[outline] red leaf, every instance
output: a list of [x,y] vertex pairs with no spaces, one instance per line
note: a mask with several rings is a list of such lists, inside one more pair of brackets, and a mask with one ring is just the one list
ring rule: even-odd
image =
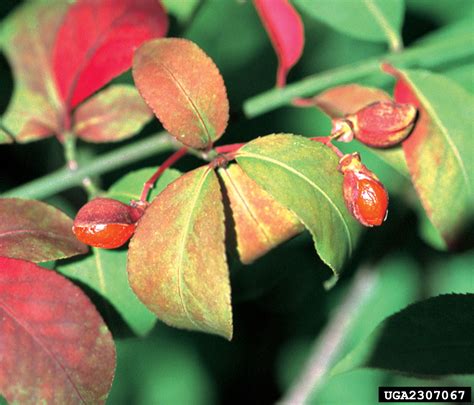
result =
[[164,36],[168,28],[168,20],[164,10],[159,1],[155,0],[80,0],[71,6],[58,33],[53,53],[53,68],[60,95],[68,107],[72,108],[131,66],[133,51],[145,41],[152,38]]
[[276,84],[279,88],[285,86],[287,73],[299,60],[303,51],[304,43],[304,28],[301,18],[298,13],[287,0],[254,0],[255,7],[271,40],[279,61]]
[[87,297],[80,289],[63,277],[54,272],[25,261],[0,257],[0,391],[10,403],[60,403],[64,404],[87,403],[104,403],[112,383],[115,366],[115,349],[111,334],[93,305]]

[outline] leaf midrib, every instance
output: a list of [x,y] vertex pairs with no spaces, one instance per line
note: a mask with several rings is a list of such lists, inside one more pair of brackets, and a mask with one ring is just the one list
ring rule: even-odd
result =
[[42,236],[46,236],[50,237],[54,239],[63,240],[71,240],[72,238],[73,237],[62,236],[61,234],[50,231],[39,230],[21,229],[15,229],[17,230],[7,231],[0,231],[0,238],[2,238],[19,235],[24,234],[33,234],[38,234]]
[[193,111],[197,117],[200,125],[202,128],[207,138],[207,142],[205,146],[209,146],[212,142],[212,139],[208,129],[205,123],[205,121],[200,112],[198,108],[192,99],[187,90],[184,86],[167,66],[159,61],[156,61],[157,64],[163,67],[163,69],[167,72],[190,105]]
[[380,9],[378,5],[372,0],[363,0],[368,10],[374,17],[379,26],[382,30],[386,36],[389,42],[390,46],[393,50],[399,50],[401,45],[400,38],[398,34],[394,28],[385,17],[383,13]]
[[335,205],[331,199],[321,188],[302,173],[294,169],[286,164],[282,162],[263,155],[259,155],[251,152],[243,151],[242,149],[238,152],[237,157],[244,157],[258,159],[262,160],[267,161],[281,167],[290,172],[301,178],[317,190],[329,203],[334,209],[341,221],[345,229],[348,242],[348,247],[349,255],[353,254],[352,253],[353,247],[353,243],[349,228],[339,208]]
[[82,403],[87,403],[85,399],[81,395],[81,394],[73,381],[66,368],[56,356],[42,341],[42,340],[35,335],[26,324],[23,323],[16,315],[14,311],[10,309],[8,305],[2,300],[0,300],[0,309],[2,307],[6,314],[30,336],[59,367],[61,369],[62,369],[67,379],[71,385],[73,389],[78,396]]
[[207,168],[199,179],[195,188],[195,192],[190,205],[189,215],[185,221],[185,225],[183,229],[181,240],[179,244],[179,254],[177,266],[178,274],[178,291],[180,299],[181,304],[184,312],[191,323],[195,325],[198,329],[202,330],[202,327],[196,323],[190,314],[187,307],[183,294],[184,275],[183,268],[184,252],[187,239],[190,231],[192,219],[193,218],[198,199],[201,193],[203,184],[206,180],[207,176],[211,173],[211,169]]

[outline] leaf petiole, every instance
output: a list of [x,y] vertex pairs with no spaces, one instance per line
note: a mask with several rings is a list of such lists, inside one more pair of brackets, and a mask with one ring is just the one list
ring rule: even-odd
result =
[[334,151],[339,158],[340,158],[344,155],[343,154],[336,146],[332,144],[332,141],[333,137],[331,136],[327,136],[325,137],[317,137],[309,138],[310,140],[315,141],[322,143],[327,146]]
[[188,151],[188,147],[182,147],[170,156],[161,164],[157,170],[144,184],[140,198],[140,202],[146,203],[149,192],[163,172],[170,167],[184,156],[185,156]]

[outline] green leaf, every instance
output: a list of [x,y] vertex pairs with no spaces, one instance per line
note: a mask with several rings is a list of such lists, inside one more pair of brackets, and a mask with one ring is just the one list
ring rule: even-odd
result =
[[[127,250],[105,250],[92,248],[92,255],[78,261],[58,265],[57,270],[70,278],[81,281],[96,291],[110,302],[136,334],[144,335],[155,325],[156,317],[137,298],[129,286],[126,272]],[[130,200],[139,200],[143,183],[157,170],[153,168],[147,168],[129,173],[111,186],[106,196],[129,204]],[[180,176],[180,172],[173,169],[167,169],[156,183],[151,195],[156,196],[170,183]]]
[[224,241],[225,234],[223,205],[219,182],[214,171],[206,165],[187,173],[172,183],[152,202],[139,222],[136,232],[130,243],[128,262],[128,269],[130,285],[139,298],[164,322],[177,327],[214,333],[230,339],[232,335],[232,318],[230,302],[230,288]]
[[474,67],[474,63],[470,63],[465,65],[457,66],[442,73],[448,77],[448,78],[456,82],[467,91],[472,94],[474,94],[474,82],[473,77]]
[[18,141],[26,142],[46,137],[58,132],[61,127],[60,117],[61,105],[52,76],[50,61],[55,36],[66,10],[67,3],[59,0],[54,0],[49,2],[41,1],[24,3],[6,19],[0,33],[0,42],[13,71],[15,85],[12,99],[8,108],[2,119],[7,128],[16,135]]
[[344,203],[342,189],[343,176],[337,170],[338,158],[328,147],[299,136],[287,134],[275,134],[256,139],[240,149],[237,155],[237,161],[245,173],[280,203],[292,211],[312,234],[316,249],[321,259],[337,274],[354,249],[361,228],[349,213]]
[[377,368],[415,375],[425,375],[437,376],[453,374],[474,374],[474,319],[471,312],[474,307],[474,294],[452,294],[438,296],[416,303],[385,319],[365,341],[355,348],[352,352],[336,365],[332,371],[331,376],[337,374],[361,367]]
[[101,142],[113,142],[125,139],[137,134],[152,117],[152,112],[143,101],[136,89],[132,86],[128,85],[113,85],[93,96],[78,107],[74,114],[74,127],[73,132],[86,141],[98,143]]
[[39,201],[10,198],[0,199],[0,256],[22,259],[37,262],[56,260],[86,253],[87,246],[78,241],[72,231],[73,221],[66,215],[57,209]]
[[437,24],[444,25],[452,25],[452,22],[468,17],[466,19],[472,22],[473,9],[471,0],[455,0],[443,1],[421,0],[407,0],[407,5],[408,11],[416,15],[423,16],[424,19],[429,18],[435,20]]
[[184,24],[188,22],[195,12],[198,6],[199,6],[200,0],[182,0],[178,1],[172,0],[162,0],[162,4],[163,4],[168,14],[174,15],[180,24]]
[[472,250],[460,255],[448,258],[439,262],[432,266],[432,270],[430,274],[430,280],[429,284],[431,293],[434,294],[461,293],[470,293],[474,294],[474,253]]
[[414,130],[403,144],[404,151],[413,182],[426,212],[448,245],[453,243],[466,226],[473,213],[474,189],[474,160],[472,154],[474,143],[469,123],[474,115],[474,97],[452,81],[443,76],[424,71],[404,70],[399,73],[399,78],[409,86],[410,96],[418,104],[419,118]]
[[60,263],[56,268],[59,272],[71,279],[79,281],[87,285],[109,301],[130,327],[137,335],[145,335],[151,330],[156,321],[156,316],[149,311],[137,298],[130,288],[128,281],[126,270],[127,254],[127,250],[111,250],[92,248],[92,254],[81,260],[63,264]]
[[109,404],[123,404],[125,398],[133,398],[133,403],[139,405],[166,404],[187,405],[207,405],[217,403],[214,391],[217,387],[199,353],[194,346],[187,341],[182,342],[174,337],[159,332],[170,332],[161,328],[145,339],[134,339],[118,340],[117,345],[117,368],[113,386],[109,398]]
[[403,0],[353,0],[349,1],[343,0],[295,0],[296,5],[305,13],[327,24],[332,28],[359,39],[377,42],[386,41],[394,51],[401,49],[402,45],[400,34],[403,20],[405,6]]
[[140,47],[134,54],[133,69],[133,75],[136,85],[142,96],[168,131],[182,143],[193,148],[206,149],[212,146],[213,142],[221,137],[226,128],[229,114],[229,106],[224,82],[216,65],[198,46],[189,40],[174,38],[150,40]]

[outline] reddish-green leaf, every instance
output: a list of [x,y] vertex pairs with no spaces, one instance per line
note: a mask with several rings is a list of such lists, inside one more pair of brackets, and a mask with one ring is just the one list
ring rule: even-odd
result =
[[279,64],[277,72],[276,85],[280,87],[285,86],[287,73],[299,60],[303,51],[304,45],[304,27],[300,16],[288,0],[254,0],[254,4],[257,11],[270,38],[279,60]]
[[134,87],[129,85],[113,85],[102,91],[92,97],[78,107],[74,114],[74,127],[73,132],[83,139],[90,142],[108,142],[119,141],[132,136],[140,131],[144,125],[148,122],[152,115],[151,111],[144,102]]
[[14,139],[10,134],[5,131],[0,127],[0,144],[7,143],[11,143],[15,140]]
[[36,262],[49,261],[73,256],[87,252],[87,247],[77,240],[72,231],[73,221],[58,209],[41,202],[32,200],[13,199],[0,199],[0,255],[15,258],[28,260]]
[[53,68],[60,95],[68,109],[72,108],[131,66],[133,51],[145,41],[152,38],[164,36],[168,28],[168,21],[165,11],[158,0],[78,0],[70,7],[58,32],[53,53]]
[[61,124],[61,104],[56,92],[51,70],[50,57],[56,33],[66,10],[66,3],[54,0],[47,2],[38,2],[26,3],[18,9],[2,23],[3,27],[0,33],[0,39],[2,47],[12,67],[15,85],[12,99],[5,114],[2,119],[7,128],[16,135],[18,141],[25,142],[48,136],[59,131]]
[[155,198],[140,221],[135,234],[130,243],[128,262],[128,270],[130,285],[139,298],[162,320],[172,326],[218,334],[230,339],[232,335],[232,318],[230,302],[230,288],[224,241],[225,234],[224,215],[220,186],[215,171],[205,166],[187,173],[176,180]]
[[171,38],[150,41],[139,48],[135,53],[133,65],[133,76],[137,87],[143,97],[167,130],[181,142],[188,146],[199,149],[206,149],[212,146],[213,142],[221,137],[227,126],[229,107],[225,86],[221,75],[212,60],[194,43],[184,39]]
[[54,403],[63,404],[104,403],[111,387],[115,368],[115,349],[111,334],[93,305],[82,291],[62,276],[26,261],[6,258],[0,258],[0,391],[10,403]]
[[470,121],[474,115],[474,98],[457,84],[443,76],[423,71],[402,70],[398,71],[392,68],[387,69],[399,79],[395,92],[396,101],[407,102],[417,105],[419,112],[419,119],[413,132],[402,145],[413,182],[428,216],[449,245],[455,242],[458,235],[466,226],[472,214],[474,186],[474,171],[472,155],[474,148]]
[[256,183],[247,176],[238,165],[233,165],[219,170],[219,174],[225,185],[227,196],[230,203],[237,241],[237,248],[241,261],[246,264],[250,263],[262,256],[281,243],[303,231],[304,227],[293,213],[280,204]]
[[361,228],[346,209],[343,197],[343,176],[338,171],[338,158],[332,150],[323,144],[299,136],[288,134],[274,134],[253,140],[240,149],[237,154],[237,161],[246,174],[280,203],[292,211],[312,234],[315,246],[320,257],[337,274],[354,249]]
[[391,97],[384,91],[376,88],[362,86],[357,84],[347,84],[329,89],[317,95],[313,98],[314,104],[331,118],[339,118],[345,115],[354,113],[364,107],[376,101],[390,101]]

